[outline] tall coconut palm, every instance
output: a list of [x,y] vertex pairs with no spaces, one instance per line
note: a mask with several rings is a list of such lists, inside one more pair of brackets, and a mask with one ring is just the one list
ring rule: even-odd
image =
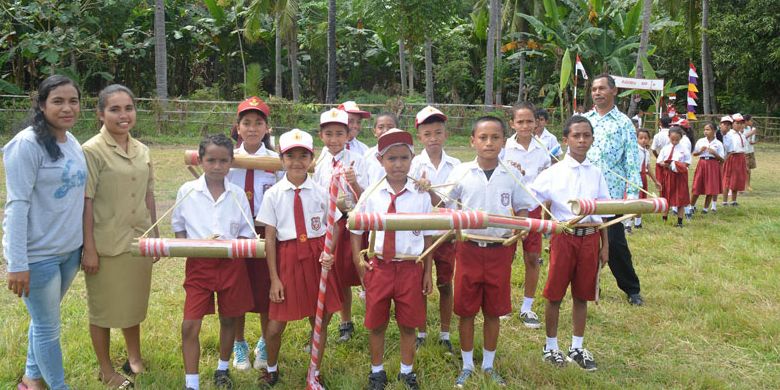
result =
[[703,100],[703,106],[704,114],[710,114],[717,112],[716,103],[714,97],[714,83],[712,71],[712,61],[708,35],[709,23],[709,0],[702,0],[701,21],[701,57]]
[[327,79],[326,102],[330,104],[335,103],[337,91],[337,72],[336,49],[336,0],[328,0],[328,21],[327,44],[328,57],[327,66]]
[[165,6],[163,0],[155,0],[154,28],[155,44],[155,64],[156,86],[156,91],[158,99],[165,105],[168,99],[167,84],[167,52],[166,43],[165,20]]
[[[643,63],[642,58],[647,57],[650,28],[650,23],[653,0],[643,0],[642,19],[642,27],[640,39],[640,43],[637,56],[635,77],[639,78],[643,78]],[[632,98],[630,104],[628,111],[629,116],[633,116],[635,113],[637,105],[637,100]]]
[[500,8],[498,0],[490,0],[489,7],[489,24],[487,38],[485,80],[484,89],[485,87],[484,104],[487,105],[493,105],[494,86],[495,58],[495,41],[500,15]]
[[433,72],[432,45],[432,41],[430,37],[426,36],[425,43],[425,89],[426,101],[429,105],[434,103],[434,89]]
[[244,35],[251,41],[259,39],[262,28],[261,20],[266,15],[273,17],[275,30],[274,51],[274,95],[283,97],[283,76],[282,58],[283,42],[287,43],[290,67],[293,74],[291,78],[293,94],[293,100],[297,100],[296,90],[299,94],[300,89],[298,79],[297,46],[297,22],[299,11],[299,0],[254,0],[249,4],[245,23]]

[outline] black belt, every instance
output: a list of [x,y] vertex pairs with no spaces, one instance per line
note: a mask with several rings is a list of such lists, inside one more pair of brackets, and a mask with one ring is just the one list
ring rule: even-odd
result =
[[579,237],[584,237],[593,234],[597,233],[599,229],[595,226],[590,226],[592,227],[575,227],[570,235],[576,236]]
[[713,157],[702,157],[699,159],[704,160],[714,160],[717,158]]
[[468,240],[466,242],[471,244],[482,248],[503,246],[503,243],[497,242],[490,242],[480,241]]

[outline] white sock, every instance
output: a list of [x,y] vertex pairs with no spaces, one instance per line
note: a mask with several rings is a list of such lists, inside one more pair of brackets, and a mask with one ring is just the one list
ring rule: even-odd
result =
[[278,369],[278,362],[277,364],[272,366],[270,365],[267,366],[267,370],[269,373],[276,372]]
[[186,374],[185,377],[185,385],[187,388],[191,388],[195,390],[199,390],[199,375],[197,374]]
[[218,363],[217,370],[227,370],[229,367],[229,363],[228,361],[218,360]]
[[716,204],[717,202],[716,201],[712,201],[711,203],[711,207],[710,207],[713,211],[717,209]]
[[558,342],[557,337],[547,337],[546,340],[546,345],[545,349],[549,351],[550,350],[559,350]]
[[413,364],[409,365],[406,365],[402,363],[400,363],[400,373],[403,374],[409,374],[412,372],[413,368]]
[[525,297],[524,296],[522,305],[520,311],[522,313],[529,312],[531,311],[534,298]]
[[488,369],[492,369],[496,351],[489,351],[483,348],[483,353],[482,370],[484,371]]
[[425,338],[427,337],[427,333],[425,332],[418,332],[417,337],[420,338]]
[[450,332],[446,332],[442,331],[440,333],[440,340],[450,340]]
[[372,365],[371,368],[371,372],[374,373],[378,373],[384,370],[384,368],[383,364],[379,364],[381,365]]
[[636,217],[635,219],[634,217],[635,225],[636,226],[638,226],[642,224],[642,217]]
[[474,370],[473,354],[473,350],[469,351],[465,351],[461,350],[461,352],[463,363],[463,369]]
[[572,341],[571,348],[574,349],[580,348],[581,349],[583,344],[583,340],[584,336],[572,336]]

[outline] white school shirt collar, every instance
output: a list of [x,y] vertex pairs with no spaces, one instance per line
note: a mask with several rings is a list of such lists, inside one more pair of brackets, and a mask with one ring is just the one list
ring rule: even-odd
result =
[[581,167],[585,167],[592,166],[592,164],[590,160],[586,157],[581,163],[576,160],[567,152],[567,153],[561,161],[563,163],[567,166],[571,168],[578,169]]
[[313,180],[308,175],[305,181],[299,186],[294,185],[293,183],[289,181],[286,173],[283,178],[279,180],[277,184],[281,190],[285,190],[306,189],[314,189]]
[[[426,165],[437,170],[441,170],[442,166],[441,164],[438,168],[434,166],[430,158],[430,157],[425,149],[423,149],[419,156],[420,158],[420,163]],[[440,164],[442,163],[449,164],[453,166],[457,165],[459,162],[459,160],[455,158],[450,156],[446,153],[444,149],[442,149],[442,155]]]
[[265,144],[261,142],[260,146],[257,151],[253,153],[249,153],[245,148],[245,144],[243,143],[235,150],[240,154],[250,155],[257,156],[266,156],[271,155],[270,151],[266,148]]
[[542,149],[542,139],[534,134],[532,134],[529,146],[527,149],[517,142],[516,138],[517,134],[513,134],[507,141],[504,148],[512,148],[519,149],[526,152],[530,152],[536,149]]
[[[215,203],[220,203],[224,199],[225,199],[229,192],[232,192],[230,185],[231,185],[226,175],[223,181],[225,191],[220,195],[218,199],[214,200],[211,193],[208,189],[204,173],[197,180],[196,187],[195,185],[194,190],[202,193],[210,199]],[[243,193],[240,195],[245,196]]]
[[[408,193],[409,192],[418,192],[416,191],[414,182],[409,178],[408,177],[404,185],[404,189],[406,189]],[[386,191],[390,194],[391,194],[395,195],[396,193],[390,185],[388,181],[384,180],[380,186],[380,188]]]

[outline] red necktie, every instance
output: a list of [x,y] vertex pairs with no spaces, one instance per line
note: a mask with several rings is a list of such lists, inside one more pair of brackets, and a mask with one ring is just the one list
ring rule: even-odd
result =
[[[396,244],[395,240],[396,236],[396,231],[385,231],[384,237],[383,248],[382,254],[384,261],[392,261],[396,254]],[[395,203],[396,199],[406,192],[406,188],[396,194],[390,194],[390,201],[387,214],[396,213],[396,207]]]
[[247,169],[246,172],[244,189],[249,203],[251,212],[253,217],[255,216],[254,203],[254,169]]
[[744,149],[744,142],[743,137],[741,133],[738,133],[740,139],[741,145]]
[[295,193],[294,198],[294,215],[297,241],[297,252],[299,260],[305,260],[310,258],[310,249],[307,243],[308,238],[307,235],[306,224],[302,201],[300,194],[301,189],[299,188],[294,190]]
[[332,160],[332,166],[335,168],[338,162],[336,158],[334,157]]
[[346,145],[346,149],[349,150],[350,150],[350,143],[353,141],[348,141]]
[[[676,146],[676,145],[673,144],[668,157],[666,161],[668,163],[672,161],[673,161],[673,156],[674,150]],[[671,170],[671,167],[670,168]]]

